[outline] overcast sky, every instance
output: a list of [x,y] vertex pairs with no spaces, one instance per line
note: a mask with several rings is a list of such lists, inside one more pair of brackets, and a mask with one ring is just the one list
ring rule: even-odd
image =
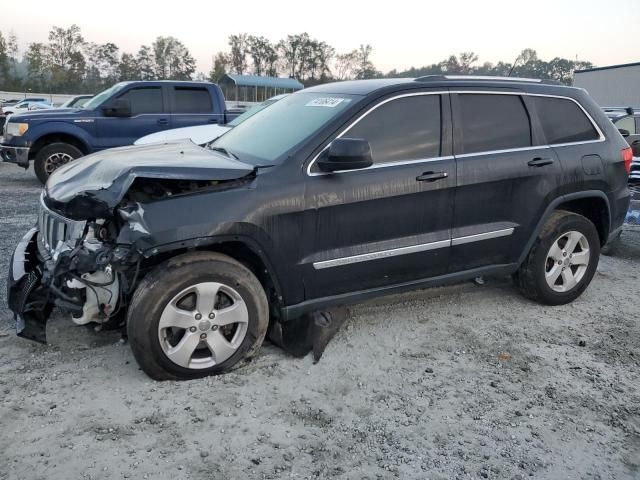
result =
[[124,51],[135,52],[141,44],[151,44],[158,35],[172,35],[181,40],[196,58],[199,71],[209,72],[213,52],[227,49],[227,36],[242,32],[265,36],[275,42],[288,34],[304,32],[335,47],[339,54],[369,42],[374,48],[373,61],[378,69],[385,71],[435,63],[453,53],[475,51],[482,61],[512,61],[523,48],[535,48],[542,59],[558,56],[591,61],[599,66],[640,61],[640,52],[637,35],[640,30],[640,0],[538,0],[523,2],[515,0],[452,0],[447,2],[409,1],[400,0],[359,2],[343,0],[304,1],[204,0],[178,1],[118,0],[101,1],[89,0],[24,0],[13,2],[4,0],[0,17],[0,32],[15,31],[23,52],[29,42],[45,42],[51,26],[80,25],[85,40],[99,43],[114,42]]

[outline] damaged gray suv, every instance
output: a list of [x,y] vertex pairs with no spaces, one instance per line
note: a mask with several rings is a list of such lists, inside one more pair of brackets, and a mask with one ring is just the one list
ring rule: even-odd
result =
[[512,275],[524,296],[551,306],[573,301],[587,288],[595,273],[601,248],[620,231],[629,201],[627,179],[633,155],[623,138],[585,91],[534,80],[431,76],[415,79],[391,79],[335,83],[310,88],[291,95],[260,112],[204,148],[185,142],[119,148],[90,155],[55,171],[41,194],[38,224],[23,237],[12,258],[8,282],[8,299],[20,336],[46,343],[46,323],[54,306],[70,313],[73,322],[126,326],[131,347],[141,368],[154,379],[182,379],[225,372],[257,351],[268,331],[281,342],[291,324],[299,325],[310,313],[382,295],[488,275]]

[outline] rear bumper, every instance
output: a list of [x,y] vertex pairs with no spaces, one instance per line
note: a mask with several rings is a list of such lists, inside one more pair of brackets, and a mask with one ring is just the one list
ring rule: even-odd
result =
[[29,147],[17,147],[5,145],[0,145],[0,156],[4,162],[14,163],[27,169],[29,165]]
[[7,282],[7,297],[9,309],[13,312],[16,323],[16,335],[42,343],[46,343],[46,324],[53,308],[49,301],[49,291],[42,283],[42,269],[37,254],[37,228],[32,228],[22,239],[17,246],[11,258]]

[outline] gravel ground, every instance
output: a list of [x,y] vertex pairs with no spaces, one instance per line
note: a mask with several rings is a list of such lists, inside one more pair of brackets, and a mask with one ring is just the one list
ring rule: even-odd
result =
[[394,296],[353,307],[351,317],[329,346],[316,366],[309,356],[298,360],[267,344],[253,362],[227,375],[186,382],[152,382],[138,369],[127,345],[116,332],[95,333],[91,328],[75,326],[57,313],[50,322],[48,347],[15,337],[5,297],[5,275],[10,254],[24,231],[34,222],[39,185],[32,172],[0,164],[0,479],[148,478],[153,479],[307,478],[554,479],[640,479],[640,318],[637,291],[640,257],[640,230],[631,226],[624,232],[618,256],[602,258],[596,276],[586,293],[572,305],[550,308],[520,298],[509,279],[491,279],[482,287],[470,283]]

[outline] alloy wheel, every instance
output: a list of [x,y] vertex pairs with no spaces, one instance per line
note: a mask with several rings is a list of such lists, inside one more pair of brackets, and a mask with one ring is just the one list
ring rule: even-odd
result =
[[66,153],[53,153],[45,159],[44,164],[45,170],[47,174],[50,174],[58,168],[63,165],[75,159],[70,155]]
[[570,231],[562,235],[554,241],[547,255],[545,266],[545,278],[549,287],[553,290],[560,293],[568,292],[577,286],[584,276],[587,270],[591,256],[590,252],[589,243],[585,235],[576,231]]

